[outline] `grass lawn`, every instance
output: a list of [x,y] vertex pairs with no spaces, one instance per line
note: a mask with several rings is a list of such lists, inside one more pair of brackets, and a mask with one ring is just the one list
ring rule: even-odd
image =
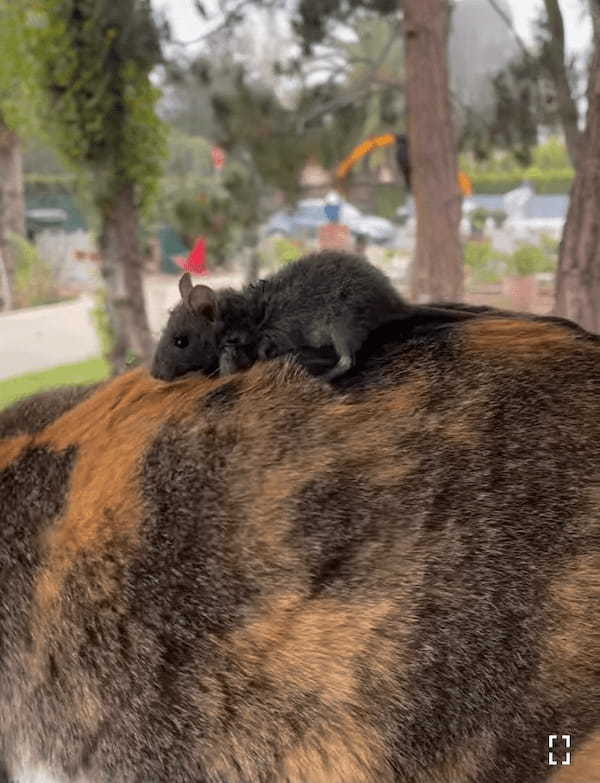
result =
[[96,358],[72,364],[63,365],[39,372],[31,373],[1,381],[0,382],[0,409],[20,398],[53,387],[72,384],[84,384],[96,382],[108,377],[109,369],[107,364],[103,358]]

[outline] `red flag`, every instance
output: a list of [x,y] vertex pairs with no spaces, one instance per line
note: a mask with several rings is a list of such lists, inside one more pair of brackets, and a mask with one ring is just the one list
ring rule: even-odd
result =
[[215,168],[220,169],[223,165],[225,161],[225,153],[223,149],[215,145],[211,150],[212,157]]
[[207,274],[206,263],[206,242],[204,237],[198,237],[191,252],[182,264],[182,269],[196,275],[200,275]]

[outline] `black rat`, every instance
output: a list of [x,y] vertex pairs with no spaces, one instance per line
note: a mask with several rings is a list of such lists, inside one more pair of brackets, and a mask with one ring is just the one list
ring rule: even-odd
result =
[[316,349],[332,345],[338,357],[337,364],[323,375],[324,379],[331,380],[345,373],[353,366],[355,354],[371,331],[389,320],[406,312],[408,307],[385,274],[359,255],[331,250],[307,255],[289,264],[262,282],[258,294],[263,315],[259,330],[258,357],[263,359],[294,352],[304,347]]
[[[247,286],[240,292],[229,289],[216,292],[204,285],[193,286],[188,273],[180,279],[181,302],[172,312],[156,352],[152,373],[157,377],[170,380],[191,370],[199,370],[205,373],[226,375],[249,367],[257,360],[298,353],[305,349],[333,348],[338,358],[337,363],[320,377],[332,380],[344,374],[353,366],[355,354],[370,333],[386,322],[418,313],[421,320],[430,317],[428,308],[410,305],[399,295],[386,275],[359,255],[331,250],[307,255],[289,264],[268,278]],[[462,315],[431,310],[435,320],[442,318],[459,319]]]
[[185,273],[178,282],[181,300],[171,313],[156,349],[151,370],[152,375],[163,380],[171,380],[190,371],[200,371],[207,375],[218,375],[221,354],[228,351],[231,343],[235,343],[237,369],[245,369],[256,361],[257,325],[258,318],[246,293],[229,288],[216,292],[204,285],[193,285],[189,273]]

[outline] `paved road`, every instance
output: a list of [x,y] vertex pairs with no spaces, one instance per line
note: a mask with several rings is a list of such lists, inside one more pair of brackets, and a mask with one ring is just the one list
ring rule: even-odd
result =
[[[94,305],[93,297],[84,296],[75,301],[0,314],[0,380],[98,356],[101,350],[97,334],[90,317],[90,312]],[[153,275],[146,278],[145,289],[149,320],[154,335],[158,336],[168,316],[169,309],[177,303],[179,296],[176,277],[165,275]],[[208,275],[197,279],[216,288],[241,284],[241,277],[231,275]]]

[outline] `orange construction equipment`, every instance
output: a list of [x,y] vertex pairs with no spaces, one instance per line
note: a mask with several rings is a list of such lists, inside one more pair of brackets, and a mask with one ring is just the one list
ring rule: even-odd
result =
[[[389,133],[369,138],[359,143],[341,163],[336,168],[335,175],[337,179],[343,179],[354,165],[363,157],[374,149],[391,145],[396,143],[398,138],[396,134]],[[464,172],[460,171],[458,177],[459,185],[463,196],[471,196],[473,192],[472,183],[468,175]]]

